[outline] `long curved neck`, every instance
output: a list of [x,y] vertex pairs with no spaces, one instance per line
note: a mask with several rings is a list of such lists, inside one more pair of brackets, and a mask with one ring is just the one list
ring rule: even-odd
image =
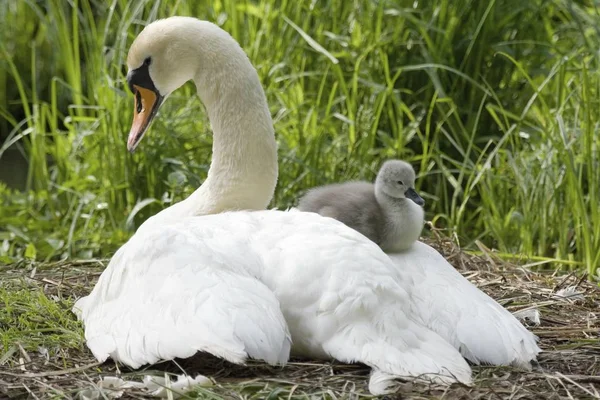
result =
[[206,77],[199,76],[195,79],[199,94],[206,107],[213,131],[213,147],[211,164],[206,181],[186,201],[190,203],[192,215],[204,215],[233,210],[261,210],[267,207],[273,196],[278,174],[277,149],[273,126],[265,95],[255,70],[250,66],[250,70],[246,70],[233,76],[224,70],[211,77],[218,87],[210,92],[204,92]]
[[186,199],[164,210],[147,220],[144,225],[150,225],[170,223],[185,217],[212,214],[234,210],[262,210],[267,207],[273,196],[278,174],[277,149],[273,126],[265,95],[256,72],[240,47],[240,54],[235,54],[216,68],[200,68],[194,78],[199,95],[206,108],[213,131],[213,147],[211,164],[206,181]]

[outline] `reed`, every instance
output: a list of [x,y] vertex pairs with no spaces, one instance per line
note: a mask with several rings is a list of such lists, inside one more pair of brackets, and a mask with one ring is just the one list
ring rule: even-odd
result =
[[430,1],[353,1],[300,2],[267,0],[247,1],[219,0],[210,2],[164,1],[27,0],[0,4],[0,126],[4,143],[0,149],[0,164],[6,148],[18,146],[27,156],[29,168],[25,194],[0,188],[4,206],[0,211],[0,259],[7,261],[23,258],[28,248],[39,259],[106,256],[122,243],[140,221],[190,193],[206,177],[211,145],[210,128],[190,83],[170,97],[140,151],[131,157],[124,149],[133,102],[124,82],[127,47],[146,22],[175,14],[190,15],[217,22],[241,43],[259,72],[269,100],[280,148],[280,178],[273,206],[288,208],[310,186],[352,179],[373,179],[382,160],[397,157],[410,160],[421,173],[417,184],[427,199],[428,218],[456,235],[466,248],[478,240],[505,253],[552,258],[554,267],[585,268],[593,277],[600,262],[600,167],[598,126],[600,84],[598,61],[600,15],[591,2],[554,0]]

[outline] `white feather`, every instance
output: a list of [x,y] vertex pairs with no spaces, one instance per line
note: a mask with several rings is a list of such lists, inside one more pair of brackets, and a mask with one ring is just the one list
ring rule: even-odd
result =
[[584,294],[578,290],[578,286],[569,286],[558,290],[553,296],[554,297],[566,301],[571,301],[584,300],[585,298]]
[[248,356],[266,361],[271,364],[285,363],[289,356],[290,336],[277,299],[266,286],[246,271],[256,269],[261,261],[247,252],[242,241],[234,252],[221,237],[227,232],[216,226],[205,228],[202,243],[199,247],[197,238],[184,230],[175,227],[139,232],[116,253],[89,297],[82,299],[75,304],[85,324],[86,339],[89,347],[98,359],[103,360],[109,356],[135,368],[144,364],[181,357],[188,357],[199,351],[205,351],[235,363],[243,363]]
[[414,283],[411,300],[414,313],[422,317],[424,324],[448,341],[468,359],[475,364],[514,365],[530,369],[530,361],[535,359],[540,350],[536,343],[537,337],[530,332],[509,312],[495,301],[472,284],[451,266],[436,250],[421,242],[415,242],[411,248],[403,253],[389,254],[399,272],[411,277]]
[[541,323],[540,318],[540,313],[538,309],[536,308],[527,308],[517,311],[513,312],[513,316],[518,319],[522,321],[529,321],[536,325],[538,325]]

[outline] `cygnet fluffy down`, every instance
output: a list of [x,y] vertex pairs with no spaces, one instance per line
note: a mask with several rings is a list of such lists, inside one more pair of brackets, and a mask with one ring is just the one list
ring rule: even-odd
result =
[[419,238],[424,222],[423,200],[414,189],[415,173],[411,165],[401,160],[389,160],[383,164],[377,176],[375,184],[359,181],[327,185],[312,189],[299,200],[298,210],[318,213],[324,216],[336,219],[361,233],[376,243],[386,252],[395,252],[407,249]]

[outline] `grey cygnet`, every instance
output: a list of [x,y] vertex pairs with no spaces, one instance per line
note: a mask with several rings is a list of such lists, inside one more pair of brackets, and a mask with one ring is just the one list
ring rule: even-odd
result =
[[411,246],[420,236],[424,222],[424,211],[422,207],[425,202],[414,189],[415,171],[409,163],[399,160],[389,160],[382,165],[374,184],[362,181],[348,182],[323,186],[312,189],[299,200],[298,210],[318,213],[324,216],[336,219],[363,234],[381,247],[385,252],[393,252],[405,250]]

